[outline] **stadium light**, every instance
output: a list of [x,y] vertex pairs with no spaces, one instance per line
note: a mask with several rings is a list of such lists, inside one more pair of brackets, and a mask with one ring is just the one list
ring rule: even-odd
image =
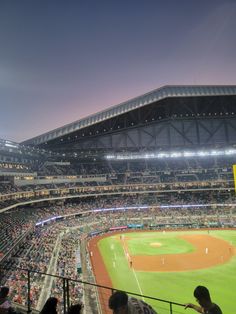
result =
[[215,149],[211,150],[189,151],[175,151],[165,152],[141,153],[126,153],[110,154],[105,156],[106,159],[111,160],[130,160],[151,159],[164,159],[185,158],[198,157],[202,158],[206,157],[225,156],[227,156],[236,155],[236,149],[230,148],[226,148],[228,149],[217,150]]
[[183,152],[183,157],[194,157],[195,155],[195,153],[194,152],[190,152],[187,151]]

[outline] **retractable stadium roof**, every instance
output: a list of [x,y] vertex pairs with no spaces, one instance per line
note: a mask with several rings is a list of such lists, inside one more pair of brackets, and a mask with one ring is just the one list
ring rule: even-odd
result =
[[138,108],[146,106],[152,103],[157,102],[166,98],[181,97],[190,97],[213,96],[225,96],[236,95],[236,85],[204,85],[192,86],[189,85],[185,86],[165,86],[154,90],[150,92],[137,97],[92,115],[48,132],[25,141],[21,144],[28,145],[40,145],[55,139],[96,124],[106,120],[120,115]]

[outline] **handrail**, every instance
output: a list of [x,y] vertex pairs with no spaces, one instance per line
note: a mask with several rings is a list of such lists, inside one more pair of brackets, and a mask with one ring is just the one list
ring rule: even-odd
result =
[[69,285],[69,281],[71,281],[100,288],[110,290],[112,293],[117,290],[124,292],[128,294],[140,297],[165,303],[168,303],[170,306],[170,314],[173,314],[172,305],[180,306],[182,307],[186,305],[176,302],[162,299],[151,296],[144,295],[136,293],[130,291],[126,291],[114,288],[85,281],[57,275],[50,274],[45,272],[37,271],[24,268],[16,267],[6,267],[0,266],[0,270],[14,270],[25,271],[27,274],[27,313],[31,313],[31,305],[30,294],[31,280],[30,275],[31,273],[35,273],[61,279],[63,283],[63,290],[64,310],[64,314],[65,314],[70,304],[69,303],[69,291],[68,289]]

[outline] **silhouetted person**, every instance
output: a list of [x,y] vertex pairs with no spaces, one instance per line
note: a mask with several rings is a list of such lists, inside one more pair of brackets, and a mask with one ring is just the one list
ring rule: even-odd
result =
[[196,299],[200,306],[189,303],[185,305],[185,309],[187,308],[191,308],[200,313],[209,314],[222,314],[222,312],[219,306],[211,301],[211,299],[209,291],[206,287],[202,286],[197,286],[194,291],[194,296]]
[[8,297],[9,292],[9,288],[5,286],[0,288],[0,314],[5,314],[16,313],[14,309],[13,307],[12,309],[11,303]]
[[117,291],[109,297],[109,308],[114,311],[112,312],[115,314],[117,313],[122,314],[138,314],[136,313],[143,314],[157,314],[157,312],[149,305],[141,300],[137,299],[133,297],[128,297],[128,296],[125,292]]
[[73,305],[69,307],[68,312],[67,314],[78,314],[82,313],[83,304],[78,303],[78,304]]
[[40,313],[41,314],[57,314],[57,309],[58,299],[54,297],[52,297],[48,298],[48,299],[43,307],[43,308]]

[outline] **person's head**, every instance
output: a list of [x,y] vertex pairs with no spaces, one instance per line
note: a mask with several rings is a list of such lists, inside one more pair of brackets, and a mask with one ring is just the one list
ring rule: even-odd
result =
[[51,313],[56,312],[57,302],[58,304],[58,299],[54,297],[49,297],[51,298],[48,298],[41,312],[42,313]]
[[1,287],[0,293],[0,297],[4,298],[7,297],[7,296],[9,292],[9,288],[5,286]]
[[123,314],[127,313],[128,303],[128,296],[125,292],[117,291],[110,296],[109,301],[109,307],[112,311],[113,309],[113,313],[118,314]]
[[200,305],[203,307],[208,304],[211,303],[211,299],[209,291],[206,287],[202,286],[197,286],[194,291],[194,296]]
[[78,314],[82,313],[83,304],[78,303],[78,304],[73,305],[69,307],[68,312],[68,314]]

